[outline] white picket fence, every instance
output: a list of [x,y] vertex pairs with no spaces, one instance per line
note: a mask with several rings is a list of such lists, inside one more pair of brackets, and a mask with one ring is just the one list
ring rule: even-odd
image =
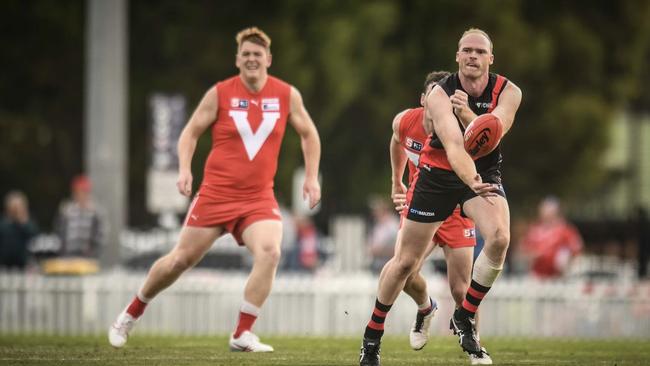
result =
[[[650,338],[650,285],[641,283],[602,283],[590,284],[580,281],[568,283],[543,283],[530,279],[515,279],[501,278],[481,306],[480,329],[482,336],[579,337],[611,338],[618,337]],[[103,333],[135,293],[144,278],[144,273],[113,272],[83,277],[48,277],[36,274],[0,273],[0,333],[37,333],[79,335]],[[256,331],[263,334],[335,336],[360,336],[371,312],[378,279],[366,273],[342,275],[324,274],[314,275],[280,275],[255,327]],[[187,274],[153,301],[136,327],[139,334],[166,334],[199,335],[228,334],[234,327],[246,277],[243,273],[230,273],[194,270]],[[432,334],[449,334],[448,323],[453,306],[444,277],[434,277],[429,282],[430,293],[438,300],[440,308],[432,324]],[[409,297],[402,293],[389,315],[386,325],[387,334],[407,334],[417,308]]]

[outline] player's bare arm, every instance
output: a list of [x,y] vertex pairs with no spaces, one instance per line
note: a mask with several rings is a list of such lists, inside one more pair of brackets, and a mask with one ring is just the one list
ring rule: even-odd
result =
[[494,196],[494,187],[488,183],[483,183],[481,177],[477,172],[474,162],[464,148],[463,140],[463,136],[453,112],[453,108],[450,100],[441,87],[436,86],[427,98],[427,106],[434,125],[434,130],[437,136],[441,141],[446,152],[448,160],[452,168],[459,178],[476,193],[481,196],[487,198]]
[[313,121],[306,109],[303,102],[302,96],[296,88],[292,87],[291,91],[290,100],[291,109],[289,116],[289,122],[300,136],[306,172],[303,188],[303,198],[309,198],[309,207],[312,208],[316,206],[320,200],[321,196],[321,192],[320,185],[318,181],[318,174],[321,150],[320,140],[319,135]]
[[503,125],[503,135],[505,135],[513,125],[516,113],[520,105],[522,97],[521,89],[511,82],[508,83],[501,94],[496,108],[491,112],[500,119]]
[[218,99],[216,87],[212,87],[206,92],[201,101],[193,113],[189,121],[181,133],[178,144],[179,170],[179,176],[177,182],[177,189],[182,195],[187,196],[191,195],[193,177],[191,171],[191,163],[198,139],[207,128],[215,121],[218,110]]
[[402,117],[405,114],[406,110],[396,115],[392,123],[392,127],[393,133],[391,139],[389,148],[390,152],[392,173],[391,177],[392,181],[391,190],[391,198],[397,211],[401,211],[405,207],[406,199],[406,193],[407,189],[403,182],[403,177],[407,162],[408,157],[406,155],[400,144],[400,139],[399,130]]

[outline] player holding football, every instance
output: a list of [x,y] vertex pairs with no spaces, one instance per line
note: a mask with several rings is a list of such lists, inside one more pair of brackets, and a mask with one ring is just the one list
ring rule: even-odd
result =
[[434,133],[428,139],[420,158],[418,174],[409,188],[407,214],[401,230],[401,242],[393,259],[387,263],[380,281],[376,303],[371,319],[365,331],[359,365],[379,365],[380,344],[385,317],[410,275],[416,271],[431,239],[444,220],[451,215],[456,206],[460,204],[462,212],[475,221],[485,240],[485,245],[474,265],[471,283],[460,308],[455,311],[450,322],[464,351],[477,355],[483,350],[476,336],[474,317],[480,303],[502,270],[510,235],[509,209],[501,183],[501,155],[498,147],[489,154],[474,161],[464,149],[463,130],[478,114],[491,113],[502,122],[504,135],[511,128],[521,100],[521,90],[503,77],[489,72],[489,67],[494,59],[491,39],[483,30],[471,28],[460,37],[456,57],[460,70],[438,83],[427,96],[425,102],[427,117],[431,119]]
[[[466,292],[470,285],[474,250],[476,243],[474,223],[469,219],[461,215],[460,208],[456,207],[452,213],[439,228],[430,242],[416,270],[407,280],[404,290],[418,305],[418,311],[409,335],[410,345],[415,350],[421,350],[428,341],[430,324],[437,308],[436,302],[428,296],[426,281],[420,273],[423,262],[437,246],[442,247],[447,264],[447,274],[451,293],[457,307],[461,306]],[[403,111],[394,118],[392,126],[393,134],[390,144],[392,179],[391,196],[396,208],[400,212],[403,220],[406,213],[406,188],[402,180],[407,164],[409,173],[409,185],[411,185],[418,166],[420,153],[430,132],[424,129],[425,119],[424,107],[417,107]],[[420,103],[424,106],[425,97],[438,82],[451,73],[443,71],[430,72],[426,77]],[[469,355],[472,364],[491,364],[491,358],[483,347],[480,353]],[[400,246],[399,239],[396,246]]]
[[192,188],[191,162],[198,139],[206,129],[211,128],[212,148],[205,164],[204,179],[189,209],[176,246],[167,254],[154,263],[143,285],[133,300],[119,316],[109,331],[109,341],[115,347],[121,347],[126,343],[129,332],[148,304],[156,295],[169,286],[186,270],[198,263],[217,238],[227,232],[231,233],[240,245],[245,245],[254,258],[251,272],[245,287],[237,326],[228,343],[232,351],[273,352],[273,347],[262,343],[250,330],[270,292],[279,260],[282,229],[280,212],[273,191],[273,181],[276,171],[279,152],[287,121],[291,124],[300,136],[306,171],[302,194],[312,208],[320,201],[321,192],[317,178],[320,155],[320,140],[315,126],[304,106],[301,95],[296,88],[268,74],[267,69],[271,66],[270,38],[258,28],[252,27],[239,32],[236,37],[237,43],[236,64],[240,74],[218,83],[207,91],[181,134],[178,145],[179,165],[178,191],[182,194],[190,197]]

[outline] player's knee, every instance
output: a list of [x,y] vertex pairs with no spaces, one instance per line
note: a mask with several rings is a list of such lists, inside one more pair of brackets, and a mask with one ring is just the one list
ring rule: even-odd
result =
[[501,252],[505,252],[509,246],[510,238],[510,234],[508,230],[500,228],[497,228],[492,234],[490,238],[485,238],[490,241],[493,249]]
[[194,262],[192,258],[186,254],[175,253],[170,255],[169,260],[169,264],[168,268],[170,272],[175,273],[182,273],[188,269],[192,266]]
[[281,255],[281,251],[279,246],[274,243],[271,244],[263,245],[258,253],[259,259],[273,265],[277,266],[280,260]]
[[399,277],[407,277],[412,274],[416,267],[418,262],[416,258],[409,258],[403,257],[394,262]]

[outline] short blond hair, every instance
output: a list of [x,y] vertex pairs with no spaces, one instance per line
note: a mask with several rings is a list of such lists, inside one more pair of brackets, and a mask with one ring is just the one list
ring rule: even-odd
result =
[[267,49],[267,51],[270,51],[271,42],[270,38],[265,32],[258,28],[253,26],[245,29],[237,33],[236,38],[237,44],[239,49],[244,42],[248,41],[261,46]]
[[493,45],[492,41],[490,37],[486,32],[481,29],[477,28],[470,28],[464,32],[460,38],[458,42],[458,47],[460,50],[460,44],[463,38],[468,35],[471,34],[478,34],[482,35],[489,41],[490,47],[490,52],[494,51],[493,50]]

